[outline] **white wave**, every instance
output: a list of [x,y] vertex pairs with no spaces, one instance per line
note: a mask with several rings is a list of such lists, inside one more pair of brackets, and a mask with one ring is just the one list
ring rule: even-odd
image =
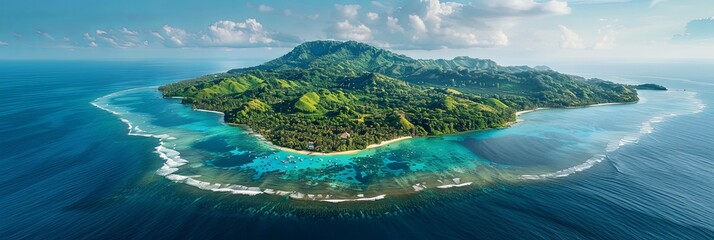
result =
[[162,164],[164,165],[159,169],[155,171],[156,174],[160,176],[167,176],[179,170],[180,169],[176,168],[170,166],[166,164]]
[[386,196],[386,194],[367,198],[363,198],[343,199],[323,199],[319,201],[334,203],[348,202],[359,201],[375,201],[384,199]]
[[182,182],[189,178],[187,177],[189,176],[185,176],[176,174],[170,174],[164,177],[167,178],[167,179],[176,182]]
[[212,191],[217,192],[228,192],[232,194],[254,196],[259,194],[263,194],[263,192],[261,191],[250,190],[236,189],[230,188],[233,186],[237,186],[235,185],[231,185],[231,187],[225,188],[220,188],[212,189]]
[[[625,136],[616,141],[608,143],[605,149],[607,153],[615,151],[621,147],[629,144],[638,143],[641,137],[654,131],[654,125],[658,123],[664,122],[666,118],[670,117],[679,116],[675,113],[662,115],[653,117],[641,124],[640,131],[634,134]],[[558,178],[567,176],[574,173],[583,171],[590,168],[596,164],[602,162],[606,155],[596,155],[585,162],[579,165],[566,169],[560,170],[556,172],[537,175],[520,175],[521,179],[533,180],[551,178]]]
[[165,165],[166,165],[171,168],[177,168],[184,165],[190,162],[180,157],[180,152],[167,148],[163,146],[163,142],[160,145],[155,148],[160,157],[161,158],[165,160]]
[[293,199],[301,199],[306,196],[305,195],[305,194],[298,192],[296,192],[289,195],[289,197]]
[[456,187],[461,187],[468,186],[472,184],[472,182],[464,182],[466,183],[454,184],[449,184],[437,186],[437,188],[442,189],[444,189]]
[[111,113],[115,115],[121,115],[118,112],[110,110],[110,109],[104,107],[99,105],[98,103],[93,102],[89,103],[96,107],[100,109]]
[[566,177],[574,173],[580,172],[588,169],[597,164],[601,162],[605,159],[605,155],[598,155],[589,159],[583,163],[566,169],[560,170],[556,172],[537,175],[521,175],[520,178],[527,180],[536,180],[552,178],[557,178]]
[[[223,192],[232,194],[253,196],[265,193],[273,195],[288,196],[293,199],[301,199],[318,200],[327,202],[336,203],[351,201],[374,201],[382,199],[387,195],[364,198],[362,194],[358,195],[358,198],[346,199],[330,199],[331,195],[315,194],[307,194],[299,192],[268,189],[263,190],[258,187],[251,187],[234,184],[227,184],[213,183],[196,179],[201,176],[188,176],[177,174],[181,167],[189,163],[189,161],[182,158],[179,151],[164,146],[164,140],[175,140],[176,138],[166,134],[154,134],[133,125],[131,121],[120,116],[120,120],[127,125],[128,135],[154,138],[159,139],[159,145],[155,147],[155,152],[165,161],[161,168],[157,169],[154,173],[160,176],[164,176],[168,180],[178,183],[182,183],[203,190],[207,190],[215,192]],[[91,102],[92,105],[115,115],[121,116],[124,114],[110,109],[108,103],[106,108],[100,104],[113,97],[120,96],[123,94],[147,88],[136,88],[113,93],[99,98]],[[194,109],[197,111],[210,112],[220,114],[224,114],[221,112],[211,111],[199,109]]]

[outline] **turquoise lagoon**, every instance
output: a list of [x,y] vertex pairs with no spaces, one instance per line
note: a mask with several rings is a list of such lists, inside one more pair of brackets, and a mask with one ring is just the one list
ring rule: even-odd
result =
[[564,177],[587,169],[607,158],[608,154],[627,144],[637,143],[643,135],[651,133],[654,125],[676,116],[701,112],[706,106],[697,99],[696,93],[680,89],[669,91],[639,91],[641,101],[633,104],[616,104],[567,109],[543,109],[521,115],[517,123],[505,129],[496,129],[433,137],[412,138],[352,154],[336,155],[313,155],[278,150],[247,129],[223,123],[221,114],[193,109],[188,105],[180,104],[180,99],[164,99],[156,87],[142,87],[116,92],[92,101],[93,105],[113,114],[127,126],[129,135],[156,139],[155,151],[164,165],[153,173],[177,184],[184,184],[198,190],[250,196],[267,195],[291,199],[331,203],[354,201],[374,201],[392,197],[402,197],[425,192],[434,193],[485,189],[502,184],[518,184]]

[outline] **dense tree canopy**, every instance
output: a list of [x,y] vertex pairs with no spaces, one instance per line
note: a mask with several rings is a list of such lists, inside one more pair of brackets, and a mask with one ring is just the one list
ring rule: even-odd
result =
[[[540,107],[561,107],[613,102],[633,102],[639,100],[633,87],[596,79],[590,79],[558,73],[545,67],[530,68],[525,66],[513,67],[498,66],[494,61],[462,57],[451,60],[417,60],[358,42],[316,41],[302,44],[284,56],[255,67],[231,70],[227,73],[209,75],[159,87],[165,97],[184,97],[183,102],[198,108],[225,112],[225,121],[251,127],[276,145],[304,150],[314,141],[314,150],[326,152],[362,149],[368,145],[402,136],[425,136],[501,127],[514,120],[516,111]],[[346,131],[351,137],[340,137]]]

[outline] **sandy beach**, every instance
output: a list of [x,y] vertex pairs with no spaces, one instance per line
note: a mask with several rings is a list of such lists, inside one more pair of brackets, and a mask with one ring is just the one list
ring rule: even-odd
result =
[[[322,153],[324,152],[316,152],[301,150],[297,150],[278,146],[268,142],[271,146],[282,151],[291,152],[301,154],[310,155],[325,156],[340,155],[355,154],[365,150],[379,147],[383,146],[400,141],[412,138],[411,136],[400,137],[395,139],[384,141],[378,144],[374,144],[368,145],[365,149],[357,150],[353,150],[338,152]],[[265,138],[256,133],[255,134],[260,136],[263,140]]]
[[219,114],[224,115],[224,113],[222,112],[210,110],[200,109],[194,108],[193,110],[195,111],[206,112]]
[[[378,144],[374,144],[368,145],[365,149],[357,150],[353,150],[338,152],[332,152],[328,153],[320,152],[316,152],[303,150],[299,150],[278,146],[269,141],[263,136],[252,130],[250,127],[238,124],[228,123],[230,125],[242,127],[272,147],[278,150],[300,154],[322,156],[345,155],[358,153],[362,151],[383,146],[400,141],[412,138],[411,136],[407,136],[401,137],[395,139],[384,141]],[[523,114],[540,110],[550,109],[552,108],[538,108],[534,109],[519,111],[515,113],[516,117],[516,121],[511,122],[507,123],[508,127],[523,120],[518,117]],[[591,107],[611,105],[624,104],[626,103],[602,103],[576,107],[571,108],[578,108]],[[193,109],[199,111],[215,113],[220,114],[225,114],[217,111],[199,109]]]

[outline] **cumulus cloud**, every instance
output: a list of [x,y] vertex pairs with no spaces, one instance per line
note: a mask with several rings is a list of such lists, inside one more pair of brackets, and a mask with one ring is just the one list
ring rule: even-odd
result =
[[566,1],[561,1],[553,0],[542,2],[537,2],[534,0],[485,0],[485,6],[475,5],[469,5],[472,9],[469,11],[484,13],[488,13],[492,16],[498,17],[501,16],[517,16],[540,15],[560,15],[569,14],[571,10]]
[[[243,21],[237,21],[223,20],[217,21],[208,26],[207,30],[194,32],[190,32],[186,30],[168,25],[163,26],[160,31],[150,31],[149,34],[168,47],[218,47],[239,48],[262,47],[284,46],[296,44],[301,40],[297,37],[267,30],[260,22],[253,18],[249,18]],[[137,45],[148,45],[146,42],[136,41]]]
[[391,33],[400,32],[404,32],[404,28],[402,28],[399,24],[399,19],[395,17],[389,16],[388,16],[386,21],[386,25],[388,29],[389,29]]
[[705,18],[697,19],[691,21],[687,23],[684,33],[673,36],[673,40],[678,41],[695,41],[710,40],[714,40],[714,17]]
[[609,35],[604,35],[595,43],[594,48],[597,49],[611,49],[615,47],[615,41],[613,37]]
[[409,19],[411,27],[417,32],[415,33],[422,33],[427,31],[427,28],[424,22],[419,16],[415,15],[409,15]]
[[366,15],[367,18],[371,21],[375,21],[379,19],[379,14],[374,12],[368,12]]
[[335,10],[336,8],[338,14],[343,17],[349,19],[354,19],[359,13],[361,6],[356,4],[348,5],[335,4]]
[[332,27],[332,31],[328,32],[328,37],[345,40],[368,41],[372,38],[372,30],[364,24],[353,24],[348,20],[343,20],[345,21],[338,22]]
[[120,32],[127,35],[131,35],[135,36],[139,34],[138,33],[137,31],[132,31],[125,27],[124,27],[120,29]]
[[570,49],[577,49],[582,48],[584,47],[583,40],[579,35],[565,26],[559,24],[559,28],[561,33],[561,42],[560,44],[561,48]]
[[185,42],[188,37],[188,33],[184,30],[179,28],[177,28],[167,25],[163,25],[162,29],[164,33],[165,37],[171,45],[169,46],[179,46],[177,47],[185,46]]
[[273,10],[273,8],[267,5],[263,4],[262,4],[258,6],[258,10],[262,12],[269,12]]
[[82,36],[85,41],[87,46],[92,47],[103,47],[126,48],[131,48],[139,46],[139,33],[136,31],[132,31],[125,27],[117,30],[105,29],[96,29],[93,33],[85,32]]
[[619,23],[619,19],[599,19],[601,25],[598,30],[600,37],[593,47],[595,49],[613,49],[616,45],[616,41],[615,37],[622,27]]
[[274,42],[269,33],[264,30],[262,24],[255,19],[250,18],[242,22],[236,22],[224,20],[213,23],[209,28],[210,35],[204,35],[202,38],[210,44],[225,46],[242,46],[259,44],[264,45],[268,45]]
[[565,1],[550,0],[546,1],[524,0],[486,0],[466,3],[435,0],[410,0],[404,5],[396,8],[373,2],[382,12],[374,12],[376,15],[365,14],[363,18],[358,17],[359,5],[335,5],[337,16],[341,16],[334,25],[325,30],[327,36],[345,40],[370,39],[372,43],[390,46],[394,48],[405,49],[417,48],[422,49],[485,47],[490,47],[507,45],[509,41],[505,31],[523,19],[533,17],[569,14],[571,10]]

